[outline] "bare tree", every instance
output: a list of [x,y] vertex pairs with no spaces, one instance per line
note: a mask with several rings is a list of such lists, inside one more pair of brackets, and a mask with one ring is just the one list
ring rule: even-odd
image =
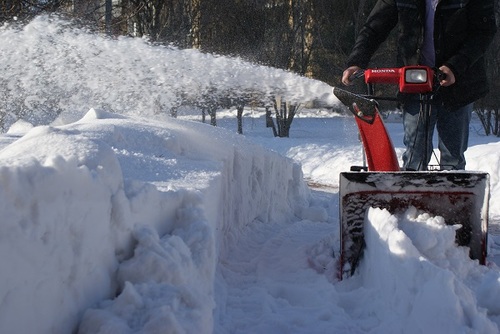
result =
[[291,125],[298,110],[299,106],[290,103],[282,100],[281,96],[276,96],[273,101],[273,105],[275,112],[276,121],[276,125],[272,124],[273,133],[275,137],[284,137],[289,138]]

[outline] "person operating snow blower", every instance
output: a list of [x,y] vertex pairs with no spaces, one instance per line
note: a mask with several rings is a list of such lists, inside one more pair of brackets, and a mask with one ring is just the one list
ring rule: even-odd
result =
[[488,88],[484,56],[497,30],[494,13],[494,0],[378,0],[359,34],[347,62],[347,67],[342,76],[342,83],[350,86],[354,74],[367,67],[372,56],[394,28],[398,27],[398,41],[397,66],[424,65],[434,68],[441,73],[438,88],[432,95],[430,113],[429,128],[425,129],[422,121],[421,100],[418,94],[400,94],[400,98],[403,114],[405,152],[403,156],[403,170],[427,170],[432,151],[432,138],[435,126],[439,137],[438,147],[440,151],[440,169],[463,170],[466,163],[464,155],[468,145],[469,126],[474,102],[488,93]]

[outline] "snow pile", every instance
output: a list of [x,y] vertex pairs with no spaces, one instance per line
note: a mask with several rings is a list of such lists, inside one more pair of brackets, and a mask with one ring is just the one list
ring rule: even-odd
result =
[[[470,147],[466,154],[466,159],[467,163],[466,168],[469,170],[479,170],[488,173],[490,178],[490,189],[492,198],[496,199],[500,192],[500,172],[498,169],[500,165],[500,156],[499,152],[500,146],[500,142],[494,142],[488,144]],[[490,214],[497,218],[500,217],[500,206],[495,205],[496,201],[490,207]]]
[[[498,330],[496,325],[488,319],[486,310],[479,306],[473,290],[475,276],[486,273],[486,269],[468,259],[468,249],[455,246],[455,226],[447,226],[441,217],[431,217],[427,214],[418,214],[415,209],[409,209],[405,217],[397,218],[384,210],[370,208],[365,226],[365,239],[367,244],[358,279],[362,280],[362,288],[370,292],[364,296],[363,315],[366,321],[377,322],[377,333],[426,333],[430,329],[436,333],[493,333]],[[466,264],[457,268],[457,263]],[[387,308],[394,311],[388,314]],[[496,277],[500,278],[497,272]]]
[[[0,152],[1,170],[0,209],[5,219],[0,227],[2,257],[0,267],[10,269],[2,272],[0,332],[70,332],[85,309],[100,300],[113,297],[117,290],[125,289],[109,312],[118,307],[120,316],[128,318],[119,305],[126,303],[125,309],[136,317],[143,309],[172,308],[166,315],[173,327],[189,324],[193,330],[212,327],[214,273],[218,256],[230,239],[236,237],[244,225],[257,219],[282,220],[294,213],[291,205],[307,194],[299,166],[276,154],[254,145],[235,135],[229,141],[225,131],[201,124],[185,124],[171,119],[164,123],[138,123],[110,114],[91,110],[81,121],[62,127],[38,127],[31,130],[23,137]],[[131,329],[167,324],[164,315],[157,318],[130,321]],[[90,312],[91,326],[83,325],[83,332],[96,332],[101,314]],[[118,333],[124,324],[119,323],[112,328]],[[32,321],[26,321],[25,314],[36,316]],[[135,256],[130,258],[135,243]],[[271,204],[270,196],[277,198]],[[156,306],[154,299],[162,301]],[[38,143],[44,144],[34,150]]]

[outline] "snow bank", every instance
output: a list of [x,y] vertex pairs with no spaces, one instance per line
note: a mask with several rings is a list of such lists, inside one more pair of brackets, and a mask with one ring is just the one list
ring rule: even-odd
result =
[[[4,217],[0,226],[0,242],[2,277],[0,289],[0,333],[67,333],[74,330],[86,309],[94,305],[97,309],[88,311],[81,326],[81,333],[96,333],[111,330],[120,333],[170,324],[172,329],[181,328],[202,332],[212,327],[214,272],[218,256],[247,223],[257,220],[280,221],[293,214],[295,205],[306,202],[308,191],[302,180],[301,168],[288,159],[245,141],[243,137],[199,123],[188,124],[171,119],[161,121],[132,120],[92,109],[82,120],[65,126],[32,128],[24,137],[0,151],[0,211]],[[95,305],[100,301],[113,298],[118,293],[118,298]]]
[[467,163],[466,168],[468,170],[476,170],[485,172],[489,174],[491,189],[490,189],[492,200],[490,204],[490,214],[497,219],[500,217],[500,206],[496,200],[500,194],[500,173],[499,169],[500,163],[500,142],[493,142],[493,143],[471,146],[466,152],[466,159]]
[[[430,327],[434,333],[494,333],[498,330],[496,324],[489,319],[486,310],[478,302],[474,289],[477,278],[487,274],[487,268],[479,265],[477,261],[469,261],[468,248],[455,246],[455,230],[459,227],[446,225],[442,217],[433,217],[411,208],[401,217],[392,216],[388,211],[371,208],[368,212],[365,222],[365,233],[366,249],[359,268],[359,283],[363,293],[362,300],[358,301],[363,320],[374,324],[377,333],[427,333]],[[456,266],[459,262],[464,266]],[[387,313],[387,309],[394,310]]]

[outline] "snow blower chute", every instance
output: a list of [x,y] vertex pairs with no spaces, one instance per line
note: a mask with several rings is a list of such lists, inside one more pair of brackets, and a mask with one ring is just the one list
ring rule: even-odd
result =
[[[364,150],[367,166],[351,167],[351,171],[340,173],[340,229],[341,239],[338,278],[343,279],[353,274],[362,256],[365,245],[363,227],[367,208],[374,207],[386,209],[392,213],[403,212],[412,206],[419,210],[435,215],[442,216],[447,224],[460,224],[461,228],[457,230],[456,239],[457,245],[469,247],[471,258],[478,260],[482,264],[486,263],[488,217],[489,177],[488,173],[465,171],[446,171],[435,168],[431,171],[401,171],[395,150],[378,109],[378,100],[397,100],[396,98],[378,97],[373,95],[373,83],[397,84],[401,93],[420,94],[421,120],[428,130],[432,97],[438,72],[426,66],[408,66],[400,68],[370,69],[364,71],[359,77],[364,76],[368,89],[368,95],[355,94],[339,88],[334,88],[334,94],[354,114]],[[424,156],[424,161],[428,161],[428,157]]]

